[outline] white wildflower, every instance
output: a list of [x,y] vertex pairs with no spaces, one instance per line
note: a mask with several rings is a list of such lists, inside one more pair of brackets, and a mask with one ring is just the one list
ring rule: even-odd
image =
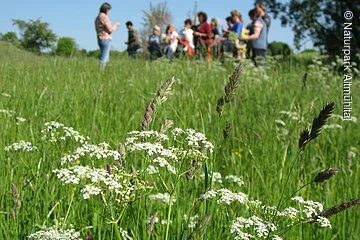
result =
[[24,141],[25,140],[20,140],[20,142],[11,144],[11,145],[4,148],[4,150],[8,152],[11,151],[20,151],[29,152],[38,150],[37,147],[32,145],[32,143]]
[[176,198],[174,197],[171,198],[171,203],[170,200],[170,195],[167,193],[156,193],[158,194],[149,195],[149,199],[154,200],[158,200],[164,202],[166,204],[172,204],[176,202]]
[[158,173],[158,171],[157,167],[153,166],[154,165],[149,165],[145,170],[148,174],[152,175]]
[[183,217],[184,219],[184,220],[188,222],[188,228],[192,229],[195,228],[197,221],[199,218],[199,216],[197,214],[193,216],[187,216],[185,213]]
[[292,219],[297,217],[297,216],[299,212],[299,210],[295,208],[291,207],[287,207],[289,208],[286,208],[281,212],[278,213],[279,216],[282,216],[287,217]]
[[330,222],[329,219],[325,218],[326,217],[317,216],[317,217],[316,221],[319,222],[321,227],[326,228],[324,227],[329,227],[331,229],[332,227]]
[[347,158],[350,159],[356,158],[357,152],[358,152],[357,148],[353,147],[350,147],[350,149],[347,153]]
[[336,129],[336,128],[340,129],[344,128],[340,125],[338,124],[327,124],[325,125],[321,128],[326,129]]
[[178,159],[177,155],[170,149],[166,149],[159,143],[153,143],[146,142],[142,143],[135,143],[126,145],[128,150],[128,151],[132,152],[133,151],[144,151],[150,156],[159,155],[165,157],[167,157],[171,159],[176,160]]
[[18,124],[26,121],[26,119],[21,117],[16,117],[16,123]]
[[275,121],[276,125],[283,127],[286,126],[286,125],[284,121],[279,119],[276,119]]
[[255,236],[247,232],[252,231],[256,232],[256,237],[260,238],[267,237],[269,233],[269,231],[275,231],[277,228],[274,224],[263,220],[260,218],[256,216],[251,216],[253,217],[247,218],[239,217],[232,221],[232,223],[230,227],[230,231],[231,233],[235,233],[236,235],[235,239],[246,239],[255,238]]
[[240,186],[244,185],[244,182],[241,178],[234,175],[229,175],[225,177],[225,181],[226,180],[230,182],[234,183]]
[[248,228],[254,223],[250,220],[246,219],[242,217],[239,217],[234,220],[233,220],[231,225],[230,228],[230,232],[234,234],[235,234],[235,240],[249,240],[252,238],[254,238],[254,236],[250,234],[243,231],[244,228]]
[[107,149],[110,147],[107,143],[101,143],[97,145],[85,144],[77,148],[72,155],[67,155],[61,158],[61,163],[62,165],[68,163],[73,162],[81,158],[86,156],[90,157],[94,157],[97,159],[102,159],[111,158],[115,160],[119,160],[121,157],[120,153],[117,151],[111,150]]
[[244,204],[248,202],[248,196],[242,192],[234,193],[227,189],[226,189],[222,188],[224,189],[219,189],[217,192],[220,197],[217,201],[218,204],[220,204],[224,203],[228,205],[233,202],[238,202]]
[[323,211],[323,206],[321,203],[312,201],[312,200],[305,201],[302,197],[297,196],[297,197],[290,198],[293,200],[299,202],[299,204],[303,205],[303,209],[304,208],[302,212],[306,214],[307,218],[310,218],[315,215]]
[[277,208],[276,206],[272,206],[264,205],[260,207],[264,210],[263,211],[269,214],[273,214],[277,212]]
[[174,136],[174,139],[178,139],[179,136],[184,135],[186,135],[185,136],[188,146],[198,148],[203,148],[209,151],[209,152],[213,152],[214,145],[206,139],[205,135],[203,133],[197,132],[193,129],[189,129],[183,130],[179,128],[176,128],[171,131]]
[[176,169],[163,158],[162,157],[158,157],[154,159],[153,158],[152,162],[158,164],[160,167],[165,168],[163,167],[167,168],[168,171],[174,174],[176,174]]
[[212,180],[212,183],[222,183],[222,177],[221,173],[217,172],[213,172],[211,176]]
[[261,207],[262,203],[261,201],[257,200],[250,200],[248,203],[248,205],[254,206],[256,208],[257,207]]
[[44,123],[45,127],[41,132],[42,134],[42,138],[44,141],[48,141],[52,143],[60,142],[64,141],[68,139],[71,139],[82,144],[86,143],[89,139],[89,137],[85,137],[79,134],[79,132],[74,130],[73,128],[64,126],[64,124],[58,122],[52,121],[50,122],[46,122],[45,125]]
[[[217,172],[210,172],[209,175],[211,179],[211,183],[213,184],[217,183],[221,184],[223,181],[222,182],[222,177],[221,173]],[[205,174],[203,173],[199,175],[201,176],[200,177],[203,179],[205,178]]]
[[185,131],[183,129],[179,128],[175,128],[171,130],[172,133],[175,137],[185,133]]
[[115,168],[111,175],[104,169],[95,168],[91,168],[87,166],[77,166],[79,165],[68,168],[60,169],[53,170],[61,182],[65,184],[75,184],[84,183],[85,187],[81,191],[85,199],[89,198],[92,195],[98,195],[102,189],[103,189],[117,195],[116,196],[116,201],[121,204],[125,204],[129,202],[135,195],[136,191],[140,190],[144,190],[150,188],[142,181],[133,178],[133,176]]
[[121,228],[119,229],[120,231],[120,233],[124,240],[133,240],[133,238],[129,236],[127,231]]
[[200,198],[201,200],[205,200],[215,198],[217,195],[217,191],[212,190],[208,190],[208,191],[201,195]]
[[301,118],[297,112],[283,111],[283,110],[278,113],[283,114],[288,116],[288,117],[294,120],[299,121],[301,120]]
[[2,113],[6,115],[11,116],[15,114],[15,111],[11,110],[4,109],[0,109],[0,113]]
[[102,190],[100,188],[90,185],[85,185],[85,187],[79,191],[83,194],[83,198],[85,199],[89,199],[91,195],[98,195],[100,194]]
[[51,240],[75,240],[80,240],[80,233],[78,232],[73,229],[57,229],[57,227],[48,227],[44,226],[41,230],[31,234],[30,235],[26,237],[32,239]]
[[168,223],[168,221],[164,219],[165,220],[161,220],[160,224],[163,225],[172,224],[173,223],[171,219]]
[[55,169],[54,168],[53,173],[55,173],[60,180],[61,181],[65,184],[78,184],[80,180],[81,175],[77,175],[73,173],[74,172],[68,169]]
[[158,131],[149,130],[151,131],[132,131],[127,134],[131,137],[128,137],[133,139],[131,140],[136,140],[146,138],[154,137],[156,140],[161,141],[165,141],[169,140],[168,136],[162,133],[156,132]]
[[11,95],[7,93],[3,92],[1,95],[5,97],[11,97]]

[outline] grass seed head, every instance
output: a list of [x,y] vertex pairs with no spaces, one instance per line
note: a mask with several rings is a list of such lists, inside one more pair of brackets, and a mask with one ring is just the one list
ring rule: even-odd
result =
[[335,104],[333,101],[328,103],[327,104],[320,112],[318,116],[314,118],[312,125],[311,130],[306,129],[301,132],[298,145],[300,150],[302,150],[308,142],[314,139],[318,136],[319,136],[321,132],[321,128],[324,126],[328,119],[330,117],[334,110]]
[[329,218],[330,217],[347,209],[360,203],[360,198],[356,199],[346,202],[340,204],[327,209],[323,211],[317,215],[309,219],[309,223],[318,222],[319,217]]
[[12,190],[12,195],[13,201],[17,209],[18,207],[18,209],[21,208],[22,203],[21,205],[20,195],[17,187],[14,183],[11,184]]
[[316,137],[320,135],[321,129],[326,123],[329,117],[330,117],[334,110],[335,104],[335,102],[329,102],[320,112],[318,116],[314,118],[311,129],[310,134],[310,138],[309,140],[315,139]]
[[228,136],[229,138],[232,132],[232,124],[228,122],[227,121],[225,128],[223,130],[223,135],[224,139],[228,138]]
[[336,168],[329,168],[325,170],[318,173],[316,177],[314,178],[313,182],[317,182],[318,183],[323,182],[329,179],[340,170]]

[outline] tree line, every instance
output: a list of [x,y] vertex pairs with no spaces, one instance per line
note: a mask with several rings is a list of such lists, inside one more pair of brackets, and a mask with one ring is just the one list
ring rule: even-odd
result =
[[[286,1],[274,0],[264,0],[268,7],[268,13],[272,14],[274,18],[279,18],[283,26],[291,26],[294,33],[294,41],[295,47],[299,49],[307,41],[311,40],[318,49],[331,55],[340,55],[343,42],[343,37],[344,11],[351,11],[354,15],[352,21],[353,25],[352,32],[351,45],[354,53],[359,52],[360,48],[360,2],[347,0],[321,0],[317,1],[307,0],[290,0]],[[54,32],[49,28],[49,23],[43,22],[39,19],[26,21],[18,19],[13,19],[12,23],[18,27],[21,37],[18,39],[16,32],[9,32],[0,35],[0,39],[11,43],[26,50],[41,54],[45,50],[51,50],[55,55],[70,56],[76,53],[80,53],[90,55],[96,55],[96,51],[87,52],[86,50],[80,50],[74,39],[67,37],[62,37],[58,38]],[[142,42],[146,43],[149,34],[154,25],[163,26],[172,21],[172,15],[167,6],[167,2],[160,2],[155,5],[150,4],[149,10],[143,10],[143,28],[140,32]],[[269,45],[269,50],[275,54],[280,52],[284,52],[283,48],[286,48],[285,52],[291,52],[286,46],[278,42]],[[193,11],[188,14],[190,19],[197,11],[197,6],[196,2]]]

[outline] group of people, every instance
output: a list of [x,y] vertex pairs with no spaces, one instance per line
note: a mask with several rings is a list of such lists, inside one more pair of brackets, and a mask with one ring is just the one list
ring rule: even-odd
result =
[[[191,58],[200,57],[210,60],[214,57],[223,56],[227,51],[237,58],[243,58],[247,57],[252,59],[257,67],[265,64],[265,60],[267,49],[267,38],[270,25],[270,19],[266,13],[266,6],[262,3],[256,3],[254,9],[249,11],[249,16],[252,22],[245,27],[243,21],[242,16],[238,10],[234,10],[230,12],[230,16],[226,18],[228,29],[222,29],[222,34],[219,33],[217,19],[213,18],[208,24],[208,17],[206,13],[201,11],[197,14],[199,24],[194,26],[190,18],[184,21],[184,28],[178,33],[175,28],[175,24],[169,24],[166,29],[165,33],[161,34],[161,30],[159,26],[154,26],[152,33],[148,39],[148,47],[149,55],[151,60],[164,56],[170,59],[182,52]],[[118,21],[111,25],[108,15],[112,6],[108,3],[103,3],[100,8],[100,12],[95,21],[95,25],[100,51],[100,67],[104,68],[109,60],[110,43],[112,38],[112,34],[120,24]],[[129,56],[135,58],[137,52],[140,47],[138,32],[134,28],[133,23],[129,21],[125,23],[128,31],[127,49]]]

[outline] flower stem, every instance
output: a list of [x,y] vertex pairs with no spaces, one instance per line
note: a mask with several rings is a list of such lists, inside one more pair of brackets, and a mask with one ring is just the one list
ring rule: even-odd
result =
[[171,214],[172,208],[172,206],[173,192],[170,196],[169,206],[167,220],[166,233],[165,240],[168,240],[169,235],[170,221]]
[[115,238],[118,240],[122,240],[122,238],[120,232],[119,227],[117,222],[113,223],[113,224],[115,232]]

